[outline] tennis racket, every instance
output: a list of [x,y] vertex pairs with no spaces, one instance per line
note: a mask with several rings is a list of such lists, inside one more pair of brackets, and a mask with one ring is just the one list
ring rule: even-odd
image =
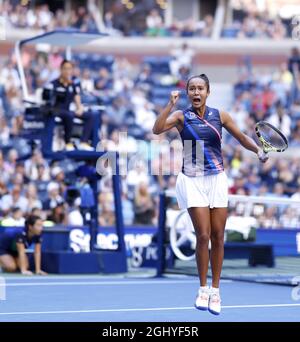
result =
[[287,139],[281,131],[269,123],[264,121],[261,121],[256,124],[255,131],[258,138],[262,145],[262,148],[265,153],[272,152],[281,152],[285,151],[288,147],[288,141]]

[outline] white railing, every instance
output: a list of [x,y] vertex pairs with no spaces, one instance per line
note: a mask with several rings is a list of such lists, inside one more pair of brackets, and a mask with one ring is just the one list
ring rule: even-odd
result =
[[[192,46],[196,53],[212,53],[221,55],[228,54],[234,54],[245,55],[251,53],[257,55],[282,55],[286,56],[289,52],[298,42],[290,38],[283,39],[277,41],[265,39],[247,39],[223,38],[214,40],[197,37],[186,38],[176,37],[123,37],[113,36],[89,44],[80,50],[92,51],[104,53],[120,53],[149,54],[169,55],[170,50],[177,46],[181,46],[183,42],[187,42]],[[41,29],[37,31],[11,28],[7,33],[5,43],[14,43],[19,40],[26,39],[41,33]]]

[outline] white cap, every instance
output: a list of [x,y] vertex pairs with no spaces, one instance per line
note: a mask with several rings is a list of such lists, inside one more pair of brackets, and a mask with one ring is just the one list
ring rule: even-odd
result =
[[59,174],[64,171],[63,170],[61,167],[57,166],[56,166],[52,169],[51,174],[53,178],[54,176],[54,178]]
[[56,182],[50,182],[47,186],[47,192],[50,192],[54,190],[58,190],[59,188],[59,184]]

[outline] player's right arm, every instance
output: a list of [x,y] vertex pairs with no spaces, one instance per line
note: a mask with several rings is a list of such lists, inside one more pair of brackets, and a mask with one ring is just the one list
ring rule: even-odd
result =
[[158,116],[156,120],[152,130],[154,134],[159,134],[171,129],[175,127],[180,128],[178,127],[182,126],[183,120],[183,115],[182,111],[176,111],[174,112],[170,115],[171,112],[174,107],[179,99],[179,91],[173,91],[171,94],[169,103],[167,105]]

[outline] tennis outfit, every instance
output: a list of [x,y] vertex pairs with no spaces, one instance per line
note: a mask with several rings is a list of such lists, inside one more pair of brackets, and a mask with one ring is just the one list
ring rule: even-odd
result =
[[18,254],[17,247],[17,243],[22,243],[26,249],[30,247],[32,243],[33,244],[41,243],[43,238],[39,235],[34,235],[33,237],[29,238],[28,234],[28,230],[24,229],[25,230],[19,231],[20,230],[9,232],[5,232],[0,234],[0,256],[7,254],[17,258]]
[[203,119],[194,112],[192,106],[183,111],[184,119],[183,129],[180,133],[183,145],[183,163],[182,170],[177,177],[176,186],[176,195],[178,203],[180,209],[186,209],[192,207],[200,207],[219,208],[228,206],[228,182],[226,174],[224,170],[221,147],[222,135],[222,125],[219,110],[206,106],[205,113]]

